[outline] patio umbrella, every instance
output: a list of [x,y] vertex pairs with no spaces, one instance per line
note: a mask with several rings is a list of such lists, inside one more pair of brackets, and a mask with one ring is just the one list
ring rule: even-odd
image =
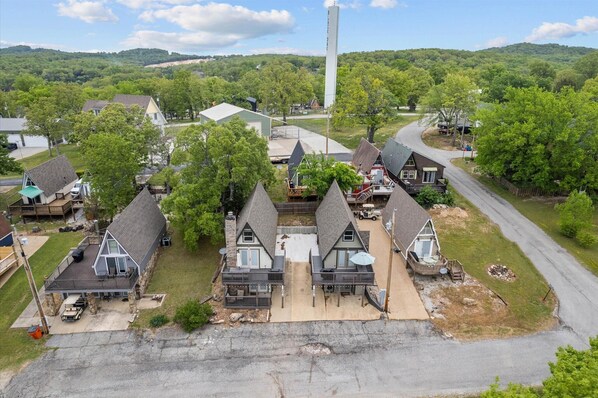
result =
[[351,262],[357,265],[371,265],[375,261],[375,257],[371,256],[369,253],[365,252],[358,252],[357,254],[353,255],[350,259]]

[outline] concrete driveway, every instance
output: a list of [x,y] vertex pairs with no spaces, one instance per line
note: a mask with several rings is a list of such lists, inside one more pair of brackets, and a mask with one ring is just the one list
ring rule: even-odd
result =
[[[404,259],[401,254],[393,253],[393,264],[389,300],[389,318],[397,320],[415,319],[416,320],[426,320],[430,318],[407,272]],[[384,228],[381,220],[373,221],[365,219],[363,220],[358,220],[358,225],[361,231],[370,231],[370,252],[376,259],[374,265],[376,283],[380,289],[385,289],[387,285],[390,245],[390,239]]]
[[48,149],[47,147],[22,147],[11,152],[9,155],[12,158],[18,160],[49,150]]

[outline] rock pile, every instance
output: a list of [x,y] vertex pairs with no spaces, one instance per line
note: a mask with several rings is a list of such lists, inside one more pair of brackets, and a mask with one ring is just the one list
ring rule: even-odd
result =
[[516,276],[514,272],[504,265],[500,264],[493,264],[488,267],[487,271],[490,276],[506,281],[512,281],[516,279]]

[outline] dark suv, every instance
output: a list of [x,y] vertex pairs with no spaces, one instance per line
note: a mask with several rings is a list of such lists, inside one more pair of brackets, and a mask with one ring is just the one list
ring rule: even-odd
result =
[[18,149],[18,145],[15,143],[5,143],[1,145],[10,152],[15,150]]

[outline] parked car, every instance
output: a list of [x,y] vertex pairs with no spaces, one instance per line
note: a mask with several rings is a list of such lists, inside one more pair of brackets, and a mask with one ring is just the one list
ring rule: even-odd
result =
[[11,142],[3,144],[1,145],[10,152],[15,150],[19,148],[18,147],[17,143],[9,143]]
[[70,192],[72,197],[75,198],[80,196],[83,197],[87,196],[90,194],[91,190],[89,183],[83,182],[83,179],[78,179],[73,187]]

